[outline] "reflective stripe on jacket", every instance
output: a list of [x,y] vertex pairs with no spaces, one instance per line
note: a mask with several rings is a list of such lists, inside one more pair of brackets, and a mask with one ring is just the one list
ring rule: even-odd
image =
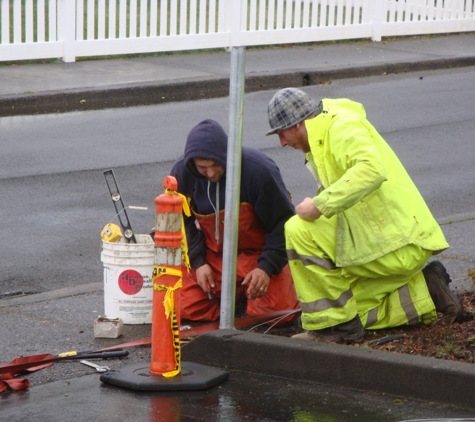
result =
[[323,99],[323,112],[314,118],[305,121],[311,151],[307,155],[308,162],[316,171],[322,186],[313,200],[314,205],[321,211],[324,217],[338,216],[336,246],[336,266],[341,267],[360,265],[374,260],[407,244],[414,244],[437,253],[449,247],[440,227],[433,217],[421,195],[396,155],[367,119],[363,105],[347,99]]

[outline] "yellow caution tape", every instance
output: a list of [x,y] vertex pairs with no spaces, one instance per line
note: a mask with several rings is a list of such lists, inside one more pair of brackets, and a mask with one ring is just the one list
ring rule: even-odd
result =
[[[171,313],[171,328],[173,336],[173,343],[175,358],[175,370],[168,372],[162,374],[163,377],[170,378],[178,375],[181,371],[181,353],[178,322],[177,321],[174,303],[174,291],[177,289],[182,288],[182,272],[176,269],[155,265],[153,272],[153,289],[157,291],[166,291],[163,303],[165,311],[166,318],[169,319]],[[177,282],[173,287],[158,284],[154,282],[162,275],[168,275],[175,276],[179,278]]]

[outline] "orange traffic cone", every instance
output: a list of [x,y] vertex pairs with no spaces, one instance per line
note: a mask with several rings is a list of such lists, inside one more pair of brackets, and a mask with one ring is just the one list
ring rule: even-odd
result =
[[151,356],[150,373],[167,377],[173,377],[180,373],[180,361],[181,357],[179,337],[179,329],[180,289],[182,285],[181,258],[182,226],[182,218],[183,198],[176,193],[177,185],[176,179],[168,175],[164,180],[165,193],[160,195],[155,199],[156,209],[156,219],[154,240],[155,244],[155,264],[153,274],[153,298]]
[[165,194],[159,195],[155,200],[156,205],[155,246],[155,264],[153,274],[153,309],[152,314],[151,359],[150,365],[141,363],[125,366],[119,369],[102,374],[100,380],[105,383],[141,391],[158,391],[201,390],[209,388],[229,378],[229,373],[223,370],[190,362],[183,362],[184,369],[182,373],[181,352],[179,338],[180,310],[180,294],[182,283],[181,260],[189,268],[186,239],[182,215],[182,211],[189,217],[190,211],[186,199],[176,192],[177,182],[173,176],[167,176],[164,180]]

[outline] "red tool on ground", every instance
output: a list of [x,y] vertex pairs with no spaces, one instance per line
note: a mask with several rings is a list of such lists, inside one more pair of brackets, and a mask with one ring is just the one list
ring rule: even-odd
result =
[[122,350],[118,350],[116,345],[108,352],[100,350],[96,351],[76,352],[67,352],[70,353],[76,353],[74,354],[63,354],[56,356],[49,354],[23,356],[15,359],[11,362],[6,364],[0,365],[0,374],[9,374],[13,376],[24,371],[33,372],[52,365],[53,363],[65,360],[84,359],[102,359],[122,357],[128,356],[129,352]]

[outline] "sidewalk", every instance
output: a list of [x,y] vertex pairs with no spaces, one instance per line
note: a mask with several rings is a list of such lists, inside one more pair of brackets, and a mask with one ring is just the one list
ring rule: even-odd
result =
[[[175,54],[167,56],[126,59],[79,61],[74,63],[58,63],[27,65],[0,66],[0,116],[49,113],[155,104],[176,101],[185,101],[227,96],[229,92],[230,53],[222,51],[214,53]],[[379,42],[363,41],[320,45],[250,50],[246,51],[246,92],[283,88],[289,86],[317,85],[328,80],[475,65],[475,34],[467,34],[420,38],[409,38]]]
[[[330,384],[473,408],[475,404],[475,368],[471,365],[406,355],[402,356],[360,348],[323,344],[301,344],[285,338],[223,331],[204,335],[184,347],[184,359],[208,364],[211,360],[218,366],[298,380]],[[0,117],[9,116],[135,106],[227,96],[230,67],[230,53],[217,52],[130,59],[100,60],[30,65],[0,66]],[[374,43],[370,41],[254,50],[246,51],[246,91],[270,90],[290,86],[316,85],[327,80],[475,65],[475,33],[437,37],[411,38]],[[23,354],[58,353],[70,350],[98,349],[150,336],[150,325],[126,326],[122,337],[118,339],[94,339],[90,314],[103,312],[102,282],[36,295],[0,300],[0,335],[3,345],[2,364]],[[72,396],[79,392],[72,387],[80,384],[81,400],[69,400],[66,408],[78,415],[88,399],[98,403],[98,377],[84,377],[92,372],[81,364],[62,363],[26,376],[32,384],[29,390],[43,390],[42,406],[47,407],[54,394],[61,394],[61,384],[73,379],[67,393]],[[150,361],[150,348],[131,348],[128,359],[110,362],[112,368]],[[22,404],[29,396],[13,393],[0,396],[0,402],[13,415],[16,408],[20,413]],[[29,406],[34,405],[36,395],[32,394]],[[114,395],[114,389],[105,389],[108,395]]]

